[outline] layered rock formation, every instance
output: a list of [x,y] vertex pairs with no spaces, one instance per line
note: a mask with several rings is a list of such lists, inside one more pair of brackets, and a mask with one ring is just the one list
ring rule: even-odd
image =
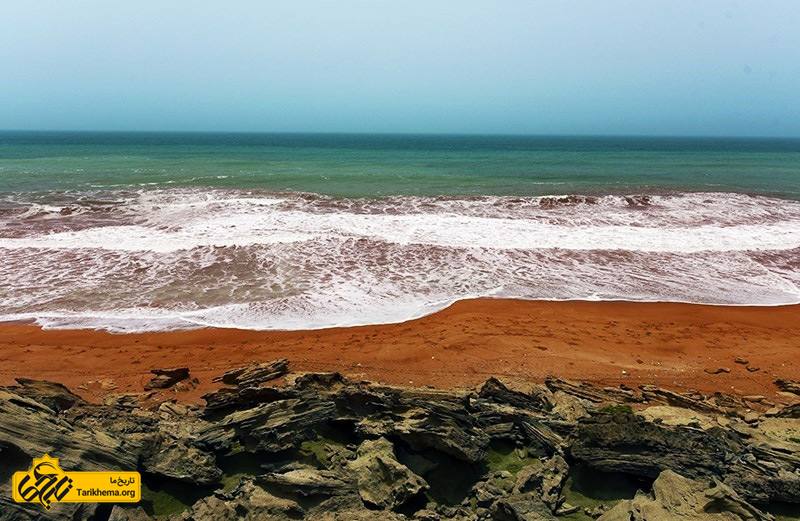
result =
[[[164,401],[165,393],[109,396],[104,405],[89,404],[59,384],[21,379],[18,385],[0,389],[0,520],[67,519],[122,520],[298,520],[504,520],[525,521],[561,519],[642,520],[770,520],[772,506],[800,505],[800,423],[792,408],[756,407],[735,396],[682,394],[654,388],[602,388],[550,378],[544,385],[513,387],[493,378],[474,391],[398,388],[348,380],[337,374],[289,374],[284,385],[269,386],[289,370],[284,360],[230,371],[218,379],[227,387],[206,396],[206,407]],[[138,506],[57,504],[47,513],[34,505],[19,505],[10,500],[10,476],[46,452],[60,459],[65,470],[138,469],[144,476],[144,500]],[[580,484],[579,473],[604,486],[617,481],[634,484],[598,494]]]

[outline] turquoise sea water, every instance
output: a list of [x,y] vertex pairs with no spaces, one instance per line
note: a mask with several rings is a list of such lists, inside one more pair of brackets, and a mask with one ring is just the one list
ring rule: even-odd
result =
[[1,132],[0,137],[0,192],[19,191],[77,190],[143,186],[164,187],[177,186],[263,189],[271,191],[303,191],[345,197],[400,195],[501,195],[586,194],[687,191],[746,192],[800,199],[800,140],[746,139],[465,136],[265,134],[110,133],[25,133]]
[[735,305],[774,305],[800,302],[800,140],[653,138],[615,138],[260,134],[4,133],[0,142],[0,320],[34,320],[46,327],[86,327],[134,331],[210,326],[261,329],[300,329],[400,321],[430,313],[460,299],[482,297],[700,302]]

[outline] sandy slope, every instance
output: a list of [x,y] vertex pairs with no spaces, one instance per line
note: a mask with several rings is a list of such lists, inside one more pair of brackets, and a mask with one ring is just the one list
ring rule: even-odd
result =
[[[474,386],[490,376],[539,381],[549,375],[614,385],[650,383],[673,389],[691,389],[772,395],[777,391],[772,381],[777,377],[800,379],[800,306],[770,307],[726,307],[663,303],[551,302],[480,299],[460,302],[436,314],[406,323],[313,331],[262,332],[221,329],[207,329],[166,333],[118,335],[86,330],[42,330],[30,324],[0,325],[0,384],[9,384],[18,376],[56,380],[95,398],[108,392],[141,391],[151,368],[187,365],[200,382],[198,389],[182,393],[182,399],[196,400],[203,393],[217,386],[210,379],[227,369],[254,361],[288,358],[294,370],[341,371],[351,376],[390,383],[452,387]],[[761,370],[752,373],[733,359],[741,356]],[[726,367],[732,372],[710,375],[705,369]]]

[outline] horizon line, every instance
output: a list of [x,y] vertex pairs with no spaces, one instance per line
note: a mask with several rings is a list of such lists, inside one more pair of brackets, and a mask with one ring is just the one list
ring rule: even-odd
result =
[[646,134],[611,133],[605,134],[585,133],[512,133],[490,132],[486,133],[474,132],[415,132],[401,131],[397,132],[381,131],[372,132],[368,131],[334,131],[262,130],[151,130],[139,129],[133,130],[111,129],[0,129],[0,133],[54,133],[97,134],[101,133],[116,134],[215,134],[238,135],[332,135],[375,136],[419,136],[442,137],[454,136],[473,137],[492,137],[589,138],[642,138],[665,139],[685,138],[694,139],[709,139],[800,140],[800,135],[746,135],[724,134]]

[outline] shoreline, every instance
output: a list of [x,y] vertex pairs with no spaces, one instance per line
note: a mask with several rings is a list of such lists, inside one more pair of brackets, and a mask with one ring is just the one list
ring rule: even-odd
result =
[[205,328],[170,332],[121,334],[92,330],[44,330],[34,324],[0,323],[0,385],[12,384],[17,377],[59,381],[93,402],[113,393],[141,392],[155,368],[187,367],[198,382],[193,388],[170,392],[181,401],[198,402],[202,395],[218,387],[211,378],[234,367],[286,357],[296,371],[327,371],[393,385],[455,389],[473,387],[493,375],[511,381],[542,382],[548,375],[609,386],[650,384],[677,391],[694,390],[780,398],[773,382],[777,378],[800,379],[800,367],[793,363],[800,351],[800,305],[774,306],[722,306],[695,304],[607,301],[540,301],[483,298],[459,301],[440,311],[402,323],[297,331],[262,331]]
[[[633,304],[669,304],[721,308],[783,308],[796,307],[800,310],[800,300],[780,303],[713,303],[676,300],[631,300],[623,298],[610,298],[596,299],[584,298],[552,299],[482,295],[464,297],[449,302],[428,312],[412,315],[405,319],[382,322],[360,322],[349,324],[335,324],[298,328],[268,328],[260,329],[231,326],[210,325],[181,318],[187,323],[186,327],[177,327],[164,329],[120,330],[108,327],[95,327],[49,326],[38,323],[42,319],[51,319],[57,317],[49,316],[9,319],[5,320],[0,318],[0,328],[7,326],[32,326],[43,331],[88,331],[115,335],[160,334],[178,333],[201,330],[233,330],[247,332],[265,333],[305,331],[312,332],[336,329],[347,329],[396,325],[415,321],[436,314],[462,302],[489,300],[553,303],[610,303]],[[98,318],[95,314],[82,318]]]

